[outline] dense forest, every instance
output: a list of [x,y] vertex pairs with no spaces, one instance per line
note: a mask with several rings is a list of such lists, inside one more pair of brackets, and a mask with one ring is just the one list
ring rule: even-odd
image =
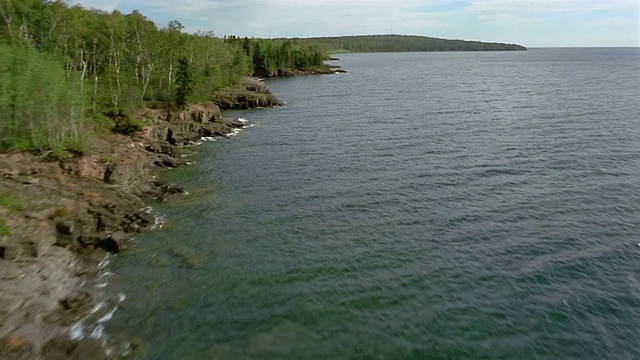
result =
[[238,82],[245,76],[255,73],[262,76],[282,74],[285,69],[321,66],[325,56],[318,48],[305,44],[233,37],[221,39],[208,32],[186,33],[182,24],[175,20],[160,28],[138,11],[127,14],[85,9],[79,5],[71,6],[60,0],[0,0],[0,152],[33,149],[52,152],[57,156],[65,156],[72,152],[86,152],[92,135],[101,131],[131,132],[141,128],[142,124],[126,115],[150,102],[161,102],[172,108],[180,108],[191,102],[207,101],[213,91]]
[[363,36],[325,37],[296,39],[298,43],[319,47],[330,53],[351,52],[412,52],[435,51],[501,51],[528,50],[520,45],[512,44],[458,40],[451,40],[420,36],[396,35],[365,35]]

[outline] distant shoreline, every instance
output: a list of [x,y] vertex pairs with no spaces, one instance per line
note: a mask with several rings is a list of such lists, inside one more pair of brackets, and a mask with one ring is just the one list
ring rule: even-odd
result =
[[359,53],[392,52],[443,52],[466,51],[526,51],[527,47],[517,44],[463,40],[445,39],[422,36],[410,35],[361,35],[359,36],[323,37],[303,38],[281,39],[273,39],[277,41],[294,41],[300,44],[319,47],[329,53],[339,53],[352,52]]

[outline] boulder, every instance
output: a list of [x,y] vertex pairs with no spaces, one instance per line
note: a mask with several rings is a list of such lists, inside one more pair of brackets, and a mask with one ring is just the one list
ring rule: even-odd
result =
[[119,253],[119,246],[117,242],[112,238],[111,237],[107,237],[107,238],[101,240],[94,246],[97,248],[101,248],[108,252],[115,254]]
[[146,146],[146,150],[158,154],[164,154],[175,158],[180,157],[180,149],[176,146],[169,143],[160,142]]
[[103,179],[105,183],[115,185],[122,185],[129,186],[135,183],[139,179],[141,174],[145,172],[146,162],[145,164],[145,159],[138,157],[126,162],[124,161],[113,162],[106,167]]
[[153,163],[157,166],[164,167],[176,168],[174,167],[180,167],[188,164],[188,160],[174,158],[170,156],[166,155],[161,155],[158,160],[157,160]]
[[0,259],[9,260],[14,260],[20,257],[23,251],[23,247],[21,245],[18,241],[12,239],[8,239],[1,243],[0,244]]

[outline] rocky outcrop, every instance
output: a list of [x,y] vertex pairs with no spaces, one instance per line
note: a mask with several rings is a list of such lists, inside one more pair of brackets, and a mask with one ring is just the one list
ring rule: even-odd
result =
[[250,109],[264,107],[280,106],[282,104],[266,87],[264,83],[252,78],[248,78],[240,84],[214,93],[212,97],[212,102],[224,110],[233,109]]

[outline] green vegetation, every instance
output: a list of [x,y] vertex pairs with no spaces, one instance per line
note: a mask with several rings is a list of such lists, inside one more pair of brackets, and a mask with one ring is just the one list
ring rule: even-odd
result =
[[188,97],[192,94],[193,90],[193,77],[188,60],[183,57],[178,60],[178,67],[176,75],[176,81],[175,104],[177,108],[182,109],[185,107],[188,101]]
[[48,149],[58,151],[65,149],[72,151],[82,151],[81,140],[86,134],[87,125],[84,114],[84,100],[79,77],[76,73],[66,74],[59,58],[42,54],[31,48],[0,43],[0,150]]
[[10,230],[8,226],[4,220],[2,219],[0,219],[0,237],[10,235]]
[[0,207],[4,208],[12,212],[18,212],[24,210],[26,206],[24,202],[17,197],[9,195],[5,191],[0,188]]
[[[0,187],[0,207],[4,208],[12,212],[18,212],[24,210],[26,206],[24,202],[18,197],[12,196],[8,194]],[[10,229],[5,220],[0,218],[0,237],[5,236],[10,234]]]
[[323,62],[327,57],[324,51],[318,46],[311,44],[301,44],[296,41],[291,41],[287,39],[279,40],[251,39],[246,38],[242,39],[234,36],[224,38],[226,43],[241,46],[245,53],[252,61],[255,76],[281,76],[292,70],[299,69],[309,69],[318,68],[323,66]]
[[434,51],[500,51],[527,50],[522,46],[514,44],[494,43],[473,41],[457,40],[451,40],[419,36],[393,35],[368,35],[366,36],[324,37],[300,39],[295,39],[299,44],[319,47],[330,53],[359,52],[411,52]]
[[183,108],[188,102],[207,102],[212,92],[238,82],[246,75],[275,76],[286,74],[288,69],[321,66],[324,56],[318,48],[286,42],[232,37],[221,39],[208,32],[184,33],[182,24],[174,19],[161,29],[137,10],[129,14],[85,9],[78,5],[69,5],[64,0],[28,0],[12,1],[0,0],[0,151],[38,150],[59,157],[87,151],[95,133],[103,131],[116,131],[128,134],[139,130],[145,125],[129,116],[132,111],[149,103],[163,104],[171,109]]

